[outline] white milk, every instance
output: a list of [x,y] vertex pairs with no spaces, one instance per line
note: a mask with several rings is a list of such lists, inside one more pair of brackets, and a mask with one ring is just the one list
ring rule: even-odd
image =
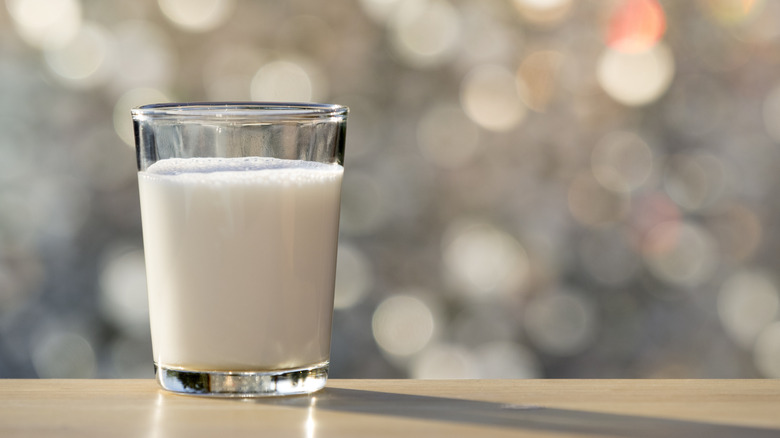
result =
[[139,182],[154,358],[157,365],[203,371],[250,371],[289,369],[309,366],[328,361],[329,355],[341,186],[343,167],[336,165],[256,157],[252,158],[201,158],[161,160],[139,174]]

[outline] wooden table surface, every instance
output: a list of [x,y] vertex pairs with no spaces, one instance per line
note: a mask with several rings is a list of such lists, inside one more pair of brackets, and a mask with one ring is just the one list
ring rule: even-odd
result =
[[589,436],[689,438],[694,437],[780,437],[780,380],[353,380],[330,380],[325,389],[311,396],[256,399],[223,399],[176,395],[161,391],[153,380],[0,380],[0,437],[197,437],[201,436],[236,437],[417,437],[582,437]]

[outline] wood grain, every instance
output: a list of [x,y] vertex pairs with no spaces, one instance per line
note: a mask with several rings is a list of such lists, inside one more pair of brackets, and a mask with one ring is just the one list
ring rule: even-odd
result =
[[163,392],[152,380],[0,380],[0,437],[104,437],[108,436],[157,437],[243,436],[304,437],[357,437],[424,436],[459,437],[463,436],[496,437],[514,436],[541,437],[624,436],[631,437],[780,437],[780,380],[338,380],[330,380],[325,390],[311,396],[241,400],[182,396]]

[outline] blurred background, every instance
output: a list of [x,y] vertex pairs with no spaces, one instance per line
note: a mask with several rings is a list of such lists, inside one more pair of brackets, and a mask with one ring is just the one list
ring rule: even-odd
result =
[[4,0],[0,5],[0,377],[152,377],[139,204],[129,108],[142,104],[167,101],[274,100],[333,102],[350,106],[332,353],[332,377],[347,378],[642,378],[780,378],[780,233],[780,145],[780,2],[764,0],[657,1],[653,0],[335,0],[331,1],[213,0]]

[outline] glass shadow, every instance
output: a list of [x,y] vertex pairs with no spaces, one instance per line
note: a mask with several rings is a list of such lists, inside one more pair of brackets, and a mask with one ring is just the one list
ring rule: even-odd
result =
[[591,435],[603,435],[636,438],[694,438],[698,437],[725,438],[780,437],[780,429],[718,424],[704,422],[571,410],[427,396],[410,395],[362,390],[331,388],[326,388],[312,395],[267,399],[255,399],[254,403],[298,407],[308,409],[313,406],[318,410],[380,415],[454,423],[463,423],[526,430]]

